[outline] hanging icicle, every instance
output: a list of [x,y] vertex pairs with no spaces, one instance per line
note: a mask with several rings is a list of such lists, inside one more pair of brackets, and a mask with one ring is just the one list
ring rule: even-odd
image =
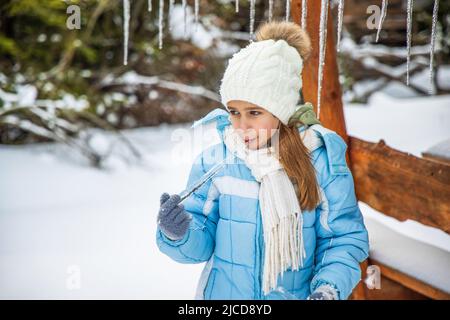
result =
[[337,51],[340,52],[340,43],[341,39],[343,22],[344,4],[344,0],[339,0],[338,9],[338,22],[337,41]]
[[164,0],[160,0],[159,3],[159,19],[158,23],[159,29],[159,49],[162,49],[163,45],[163,23],[164,5]]
[[199,19],[199,0],[195,0],[195,11],[194,9],[195,13],[195,31],[197,31]]
[[[169,3],[168,22],[169,21],[171,21],[172,14],[173,12],[174,4],[175,0],[170,0]],[[171,32],[172,28],[172,23],[169,23],[169,29]]]
[[406,84],[409,85],[409,76],[410,58],[411,48],[412,28],[412,14],[413,10],[414,2],[413,0],[408,0],[407,5],[407,53],[406,74]]
[[326,41],[327,37],[327,24],[329,1],[327,0],[322,0],[321,3],[320,24],[319,29],[319,54],[318,77],[318,81],[317,104],[317,117],[320,118],[321,94],[323,75],[323,70],[325,66]]
[[256,0],[250,0],[250,42],[253,42],[254,24],[255,20],[255,4]]
[[286,0],[286,14],[285,18],[286,22],[288,22],[290,17],[290,5],[291,0]]
[[235,0],[235,12],[238,13],[239,11],[239,0]]
[[273,0],[269,0],[269,21],[272,21],[273,15]]
[[302,0],[302,4],[301,21],[301,27],[306,30],[306,26],[307,10],[307,0]]
[[438,14],[439,6],[439,0],[434,0],[433,14],[432,19],[432,27],[430,43],[430,59],[429,72],[430,84],[429,93],[432,94],[433,92],[433,87],[434,69],[433,65],[434,59],[434,55],[436,36],[436,31]]
[[123,0],[123,23],[124,43],[123,42],[124,50],[124,55],[123,64],[126,65],[128,64],[128,49],[129,31],[130,11],[130,4],[129,0]]
[[148,11],[151,12],[152,10],[152,0],[148,0]]
[[381,29],[382,29],[382,25],[386,16],[387,12],[388,0],[383,0],[382,3],[381,14],[380,18],[378,22],[378,28],[376,36],[376,42],[378,42],[379,37]]
[[182,7],[184,14],[184,19],[183,17],[184,25],[184,37],[186,40],[186,36],[187,20],[187,0],[182,0]]

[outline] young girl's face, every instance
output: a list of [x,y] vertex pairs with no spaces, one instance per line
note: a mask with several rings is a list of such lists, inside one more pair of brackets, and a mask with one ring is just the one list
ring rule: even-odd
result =
[[265,146],[270,138],[276,133],[280,123],[280,120],[272,114],[264,109],[256,105],[249,102],[238,100],[232,100],[227,103],[230,115],[230,119],[234,129],[237,129],[240,135],[249,149],[258,149]]

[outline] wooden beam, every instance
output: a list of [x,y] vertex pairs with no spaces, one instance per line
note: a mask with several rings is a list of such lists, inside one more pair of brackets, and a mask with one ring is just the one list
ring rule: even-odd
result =
[[[321,101],[320,119],[324,126],[336,132],[347,142],[348,139],[345,124],[339,79],[339,74],[336,51],[334,40],[334,33],[333,18],[329,9],[328,15],[326,48],[325,63],[322,86]],[[319,33],[321,1],[307,1],[307,15],[306,30],[310,36],[312,47],[312,53],[309,60],[305,63],[302,75],[303,86],[302,91],[305,101],[311,102],[314,106],[317,114],[318,71],[319,59]],[[291,14],[293,21],[300,25],[302,8],[302,0],[293,0],[291,7]]]
[[351,169],[355,183],[356,194],[358,199],[366,203],[376,210],[402,221],[411,219],[450,233],[450,165],[417,157],[410,154],[401,152],[391,148],[382,140],[377,143],[367,142],[354,137],[349,137],[349,148]]
[[[348,143],[348,139],[343,109],[342,96],[339,78],[339,71],[337,61],[337,55],[334,40],[334,31],[333,18],[331,14],[331,9],[329,8],[328,13],[325,64],[323,74],[321,97],[321,105],[319,118],[323,125],[337,133]],[[320,23],[321,1],[307,1],[307,9],[306,30],[310,37],[312,48],[312,52],[309,60],[305,62],[302,73],[302,93],[305,101],[312,103],[317,114],[318,73],[319,57],[319,29]],[[291,6],[291,16],[294,22],[301,25],[302,0],[293,0]],[[354,298],[361,299],[365,299],[364,282],[360,282],[354,290],[355,294]],[[348,149],[346,155],[347,164],[351,164]]]

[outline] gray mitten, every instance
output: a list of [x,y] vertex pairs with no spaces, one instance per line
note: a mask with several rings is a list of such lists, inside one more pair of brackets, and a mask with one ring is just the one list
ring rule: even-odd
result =
[[160,207],[158,215],[157,222],[161,230],[169,239],[174,240],[179,240],[183,238],[187,231],[191,220],[192,220],[192,216],[184,210],[183,204],[178,204],[180,201],[180,196],[176,194],[169,196],[169,193],[162,193],[160,200]]
[[335,287],[331,285],[327,284],[318,287],[307,299],[308,300],[337,300],[338,298],[338,293]]

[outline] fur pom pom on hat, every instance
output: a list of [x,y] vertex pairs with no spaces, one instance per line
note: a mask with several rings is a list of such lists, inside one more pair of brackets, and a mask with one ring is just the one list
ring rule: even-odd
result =
[[296,111],[302,85],[302,72],[304,61],[308,59],[311,49],[310,39],[306,32],[293,22],[277,21],[263,23],[256,33],[256,41],[251,42],[245,47],[233,55],[228,64],[221,82],[220,90],[221,102],[228,109],[227,103],[232,100],[240,100],[249,102],[267,110],[279,119],[283,124],[288,125],[290,118]]

